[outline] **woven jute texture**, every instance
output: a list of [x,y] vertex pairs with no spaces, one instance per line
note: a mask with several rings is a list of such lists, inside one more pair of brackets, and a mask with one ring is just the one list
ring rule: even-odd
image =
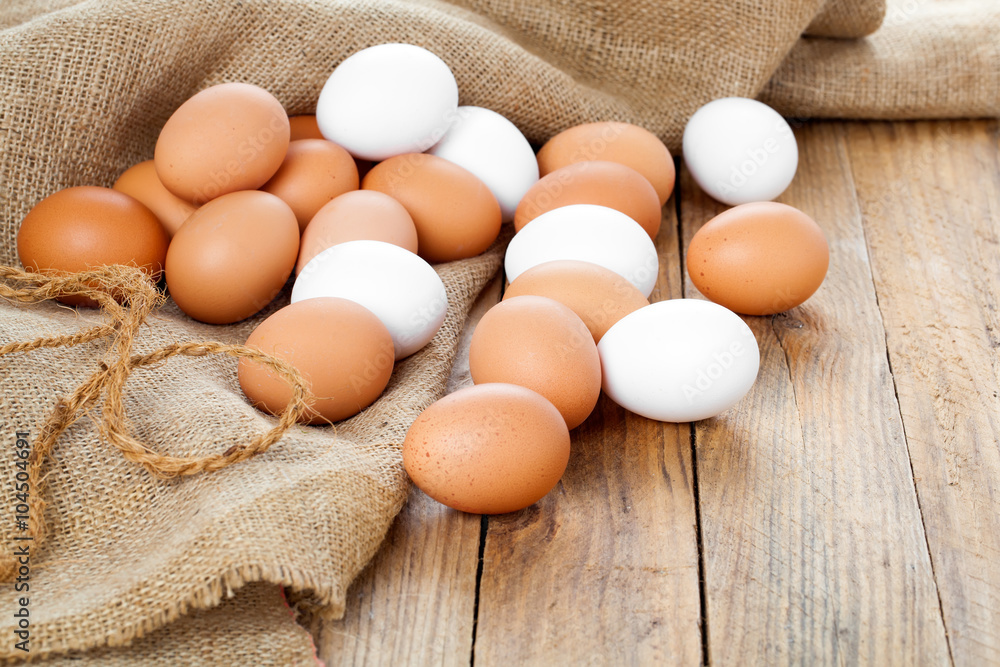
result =
[[866,40],[803,38],[795,46],[758,97],[788,116],[902,120],[915,118],[1000,117],[1000,4],[989,0],[898,0],[889,3],[882,27]]
[[295,620],[290,609],[284,604],[280,588],[262,582],[249,585],[211,610],[194,610],[174,623],[169,624],[143,637],[127,647],[107,647],[84,652],[75,651],[46,661],[45,665],[53,667],[167,667],[212,665],[250,666],[259,665],[279,665],[291,667],[316,667],[313,639]]
[[[536,144],[572,124],[613,118],[647,126],[676,151],[684,123],[697,107],[718,96],[762,96],[788,115],[901,118],[995,114],[1000,97],[997,35],[1000,17],[990,2],[883,4],[883,0],[673,0],[622,2],[551,0],[368,1],[306,0],[8,0],[0,5],[0,264],[16,266],[15,235],[30,207],[59,188],[83,184],[110,185],[125,168],[151,157],[157,134],[173,110],[198,90],[225,81],[247,81],[271,90],[291,114],[313,112],[321,86],[337,63],[364,46],[394,41],[418,44],[439,54],[456,72],[463,104],[487,106],[509,117]],[[333,427],[295,427],[264,454],[216,472],[162,480],[126,460],[98,434],[99,406],[70,427],[55,445],[46,480],[48,539],[30,554],[31,654],[25,657],[7,638],[0,642],[0,659],[48,658],[74,664],[311,664],[313,647],[282,601],[277,584],[285,586],[300,606],[331,618],[343,613],[346,588],[375,551],[408,494],[399,445],[416,415],[443,392],[463,322],[474,298],[500,266],[503,242],[481,257],[437,267],[447,286],[450,306],[446,323],[429,347],[398,365],[384,397],[360,415]],[[134,372],[126,388],[125,405],[135,436],[160,454],[204,456],[246,444],[276,422],[249,406],[238,387],[234,357],[179,357]],[[36,435],[55,405],[95,372],[109,352],[106,340],[0,357],[0,555],[14,553],[14,439],[18,430]],[[168,301],[139,331],[134,354],[192,340],[240,344],[263,318],[289,302],[287,288],[271,306],[249,320],[222,328],[193,322]],[[0,344],[75,332],[102,322],[100,313],[50,303],[21,306],[0,301]],[[0,637],[12,638],[19,591],[0,585]],[[847,39],[873,32],[884,13],[887,25],[866,39]]]

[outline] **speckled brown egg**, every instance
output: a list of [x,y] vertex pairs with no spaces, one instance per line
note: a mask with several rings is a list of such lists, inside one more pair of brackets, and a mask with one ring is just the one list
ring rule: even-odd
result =
[[650,304],[641,292],[627,280],[616,273],[593,263],[574,260],[557,260],[541,264],[522,273],[504,291],[504,300],[526,295],[532,295],[551,298],[570,308],[584,323],[592,335],[595,343],[600,341],[606,331],[623,317]]
[[495,197],[483,182],[467,170],[443,158],[423,153],[412,153],[392,157],[376,165],[365,177],[362,183],[362,189],[379,191],[394,198],[404,206],[412,218],[417,230],[420,255],[429,262],[444,262],[472,257],[481,253],[497,238],[501,224],[501,209]]
[[542,146],[538,154],[539,170],[542,177],[564,166],[582,161],[599,160],[618,162],[634,169],[647,178],[656,191],[661,206],[666,203],[673,189],[675,178],[675,167],[669,151],[659,138],[644,128],[624,122],[597,122],[572,127],[554,136]]
[[[325,139],[320,130],[315,115],[297,115],[289,117],[291,132],[290,139],[292,142],[303,139]],[[370,161],[358,158],[354,158],[355,164],[358,170],[359,178],[363,178],[370,170],[374,163]]]
[[404,207],[392,197],[376,191],[360,190],[340,195],[320,209],[310,222],[302,236],[299,256],[296,266],[296,274],[315,256],[328,248],[341,243],[357,240],[371,240],[387,242],[415,253],[418,248],[417,232],[412,219]]
[[166,256],[167,282],[170,294],[182,310],[194,319],[213,324],[232,323],[246,318],[260,310],[276,296],[292,272],[298,252],[299,230],[294,213],[281,199],[268,193],[257,191],[242,191],[221,196],[200,207],[174,236]]
[[661,208],[657,194],[647,179],[633,169],[619,163],[603,161],[585,161],[567,165],[548,174],[532,186],[520,201],[515,212],[514,222],[515,230],[519,231],[533,219],[546,212],[563,206],[575,204],[595,204],[615,209],[624,213],[640,224],[650,237],[655,239],[661,225]]
[[221,195],[237,191],[259,188],[271,178],[281,165],[289,145],[290,129],[288,118],[280,102],[264,89],[247,83],[224,83],[202,90],[179,107],[168,120],[161,131],[155,147],[154,160],[157,173],[164,186],[178,197],[198,205]]
[[288,204],[296,215],[300,230],[304,230],[317,211],[337,196],[359,188],[358,172],[353,158],[345,149],[329,141],[314,139],[307,139],[291,142],[282,165],[270,180],[259,189],[276,195]]
[[829,248],[823,232],[813,219],[796,208],[776,202],[756,202],[737,206],[718,215],[703,226],[692,238],[687,253],[687,269],[692,282],[705,297],[735,312],[750,315],[768,315],[787,310],[801,304],[819,288],[825,276],[829,262]]
[[592,335],[582,320],[570,308],[550,298],[527,295],[505,300],[488,311],[475,328],[470,344],[469,362],[472,379],[477,384],[495,382],[516,384],[536,391],[554,404],[571,430],[582,423],[595,407],[600,393],[602,376],[599,355]]
[[[375,401],[389,382],[394,362],[394,346],[388,330],[371,311],[350,300],[332,297],[319,297],[298,302],[282,308],[265,319],[249,336],[246,345],[288,362],[302,374],[315,398],[303,420],[307,423],[335,422],[353,416]],[[282,376],[257,361],[241,357],[238,366],[238,377],[241,388],[255,407],[275,415],[285,411],[292,396],[291,387]]]
[[[78,186],[58,191],[35,205],[22,222],[17,235],[18,256],[25,268],[33,271],[70,273],[101,266],[118,264],[137,266],[149,273],[154,281],[159,280],[165,261],[169,239],[165,230],[151,210],[129,195],[107,188],[88,186]],[[58,299],[71,305],[95,307],[97,303],[87,297],[63,296]]]
[[171,238],[197,207],[179,198],[165,188],[158,178],[153,161],[148,160],[135,165],[122,173],[114,184],[113,189],[128,194],[148,207],[156,216],[167,232]]
[[435,402],[419,415],[409,430],[403,444],[403,464],[412,481],[426,494],[445,505],[461,511],[482,514],[498,514],[517,511],[533,504],[543,497],[557,484],[566,468],[570,451],[570,437],[565,422],[552,404],[536,392],[512,384],[481,384],[462,389]]

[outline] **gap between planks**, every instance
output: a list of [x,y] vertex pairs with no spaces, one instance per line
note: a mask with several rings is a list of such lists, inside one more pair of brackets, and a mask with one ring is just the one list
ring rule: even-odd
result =
[[[632,481],[597,484],[593,491],[617,512],[583,517],[595,525],[589,535],[571,515],[550,516],[557,505],[486,523],[454,516],[416,496],[400,518],[412,534],[394,529],[384,551],[352,588],[349,599],[362,623],[326,627],[319,639],[328,664],[463,664],[498,665],[507,657],[576,658],[622,628],[590,607],[658,598],[655,590],[632,589],[616,596],[614,588],[638,582],[663,583],[645,576],[626,509],[644,502],[656,521],[688,502],[691,524],[658,533],[687,537],[692,573],[667,577],[695,604],[651,620],[652,637],[682,637],[666,650],[638,633],[627,662],[671,654],[670,664],[838,664],[982,664],[993,661],[1000,618],[1000,559],[983,560],[983,554],[1000,553],[997,502],[996,426],[984,408],[994,406],[999,362],[988,357],[996,330],[997,276],[970,285],[964,274],[939,277],[954,303],[937,301],[934,290],[913,284],[910,255],[928,265],[939,255],[920,253],[921,244],[947,241],[941,256],[995,270],[998,205],[996,124],[813,123],[798,130],[804,157],[799,179],[782,199],[806,210],[827,229],[839,269],[811,302],[785,316],[749,319],[778,370],[763,379],[776,392],[769,402],[760,390],[734,410],[772,414],[769,430],[736,414],[676,431],[650,429],[601,400],[593,426],[573,439],[616,445],[634,456],[643,454],[628,438],[643,437],[664,453],[682,447],[664,483],[682,491],[653,503],[641,494],[644,469],[658,464],[651,460],[625,474],[607,452],[588,451],[557,501],[578,492],[588,467]],[[689,185],[670,214],[677,263],[660,278],[667,295],[698,296],[691,286],[681,284],[680,251],[715,206]],[[943,164],[924,161],[917,179],[892,181],[890,171],[928,152],[926,134],[956,130],[952,148],[934,153]],[[567,538],[602,549],[613,530],[625,530],[624,543],[595,579],[585,551],[566,549]],[[961,463],[961,439],[947,433],[950,406],[964,400],[975,404],[958,430],[970,440],[974,466]],[[948,190],[981,217],[939,228]],[[959,351],[976,363],[947,363],[936,343],[958,325]],[[986,187],[955,182],[976,160],[985,161]],[[544,562],[547,539],[568,559]],[[838,398],[809,390],[809,374]],[[964,158],[969,131],[973,127],[975,155]],[[590,657],[608,663],[618,655],[609,650]],[[830,424],[832,409],[839,409],[848,422]],[[963,388],[964,381],[982,395],[976,403]],[[932,307],[943,307],[948,319],[933,318]],[[927,323],[926,330],[907,331],[911,322]],[[527,636],[511,644],[510,629]],[[826,352],[841,365],[823,365]],[[532,641],[551,640],[554,652]],[[918,502],[923,495],[945,504]],[[559,622],[573,626],[561,635]]]

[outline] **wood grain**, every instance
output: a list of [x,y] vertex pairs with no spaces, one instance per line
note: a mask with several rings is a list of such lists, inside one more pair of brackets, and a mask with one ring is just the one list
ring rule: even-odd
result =
[[[689,426],[657,423],[630,414],[602,396],[594,414],[572,434],[571,462],[560,484],[536,505],[517,513],[489,518],[483,562],[475,656],[475,665],[695,665],[701,662],[700,610],[697,550]],[[673,200],[669,201],[657,243],[661,258],[661,274],[653,300],[679,295],[681,285]]]
[[[831,268],[824,286],[805,305],[773,318],[745,318],[758,339],[762,355],[759,379],[745,400],[721,416],[692,426],[661,424],[629,414],[602,396],[594,415],[574,433],[570,465],[560,485],[539,504],[516,514],[489,518],[483,543],[479,517],[453,512],[415,491],[376,559],[352,588],[347,619],[316,628],[321,657],[331,665],[605,665],[1000,665],[1000,225],[1000,123],[994,121],[923,123],[812,123],[799,128],[800,166],[794,185],[780,198],[815,217],[831,242]],[[661,275],[653,300],[701,295],[684,279],[671,200],[660,237]],[[681,248],[722,206],[702,194],[681,169]],[[466,354],[460,354],[449,389],[469,384]],[[500,297],[498,282],[476,308],[477,318]]]
[[[378,554],[350,588],[345,618],[339,621],[314,622],[319,657],[330,667],[337,665],[359,665],[396,667],[402,665],[469,665],[475,615],[476,579],[481,530],[480,517],[451,510],[431,499],[414,487],[406,505],[392,526]],[[492,281],[474,305],[466,325],[448,387],[449,392],[471,383],[468,371],[468,346],[474,326],[486,311],[500,299],[501,281],[498,277]]]
[[[884,665],[949,664],[948,650],[885,348],[885,340],[845,150],[835,125],[815,124],[799,129],[800,164],[795,182],[779,200],[808,212],[826,232],[832,255],[825,285],[805,304],[777,317],[746,317],[761,346],[761,366],[756,385],[735,409],[696,424],[697,461],[704,550],[710,662],[717,665],[850,664]],[[724,208],[703,195],[684,172],[680,211],[685,245],[701,225]],[[689,282],[685,294],[699,296]]]
[[993,121],[848,125],[845,129],[850,160],[858,193],[900,406],[955,665],[1000,665],[1000,400],[997,395],[1000,375],[1000,159],[1000,123]]

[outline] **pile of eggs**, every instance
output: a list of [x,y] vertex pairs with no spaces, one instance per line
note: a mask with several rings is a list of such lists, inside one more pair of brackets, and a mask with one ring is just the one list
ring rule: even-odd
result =
[[[432,52],[407,44],[384,44],[360,51],[338,65],[321,91],[315,116],[288,116],[276,98],[256,85],[229,82],[202,90],[178,108],[162,127],[152,159],[126,170],[111,189],[85,186],[58,191],[35,206],[22,223],[16,242],[25,268],[68,273],[106,264],[137,265],[165,283],[179,309],[198,321],[223,325],[251,317],[274,299],[294,275],[290,304],[267,317],[249,336],[247,345],[284,359],[301,371],[315,396],[305,421],[330,424],[355,415],[380,397],[396,363],[426,346],[444,322],[448,304],[445,288],[432,264],[475,257],[493,244],[505,222],[516,229],[503,262],[508,283],[502,301],[486,313],[473,333],[468,359],[474,384],[433,403],[416,419],[403,444],[403,465],[418,487],[448,506],[478,514],[515,511],[536,502],[557,484],[568,462],[571,431],[590,416],[602,391],[617,404],[651,419],[680,422],[709,418],[735,405],[756,380],[760,355],[752,332],[739,316],[777,313],[800,304],[821,285],[829,253],[822,231],[804,212],[771,201],[791,182],[798,161],[794,136],[779,114],[752,99],[728,98],[709,103],[690,119],[684,135],[685,158],[695,180],[716,199],[735,205],[699,229],[687,251],[687,268],[694,284],[709,300],[648,301],[660,271],[654,242],[675,178],[673,158],[659,138],[641,127],[615,121],[567,128],[535,151],[513,123],[489,109],[458,105],[458,85],[448,66]],[[238,382],[253,405],[274,415],[286,409],[292,390],[282,378],[255,361],[239,361]],[[78,297],[65,297],[70,304],[93,305]]]

